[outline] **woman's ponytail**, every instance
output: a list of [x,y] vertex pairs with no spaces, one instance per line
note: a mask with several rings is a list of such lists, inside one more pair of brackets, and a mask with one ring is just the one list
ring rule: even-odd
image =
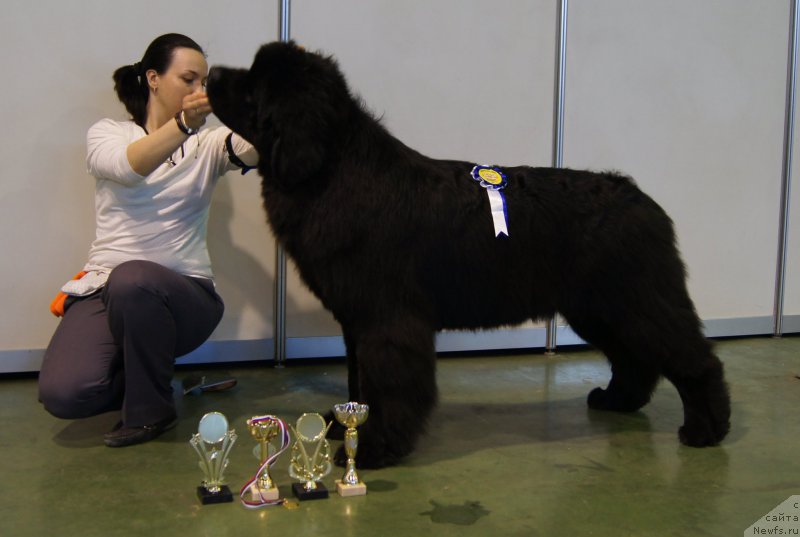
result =
[[149,90],[143,73],[141,73],[141,65],[138,61],[136,64],[123,66],[117,69],[113,74],[114,86],[115,91],[119,99],[123,104],[128,112],[132,117],[135,123],[143,127],[146,121],[146,114],[148,95]]

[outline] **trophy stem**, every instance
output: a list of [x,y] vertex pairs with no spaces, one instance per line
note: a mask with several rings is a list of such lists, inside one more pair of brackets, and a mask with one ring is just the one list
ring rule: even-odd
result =
[[257,482],[258,488],[262,490],[266,490],[274,488],[274,483],[266,467],[259,477]]
[[347,456],[346,470],[342,480],[343,483],[349,485],[355,485],[359,484],[359,480],[355,466],[355,459],[357,448],[358,439],[357,430],[351,427],[346,430],[344,442],[345,452]]
[[[257,482],[258,489],[265,490],[274,488],[274,484],[269,472],[269,467],[265,466],[259,476]],[[259,442],[260,448],[260,463],[263,465],[268,459],[268,442],[263,440]]]

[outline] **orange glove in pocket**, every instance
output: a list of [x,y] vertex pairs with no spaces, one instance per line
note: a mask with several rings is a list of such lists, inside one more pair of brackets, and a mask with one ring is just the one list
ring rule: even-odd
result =
[[[53,300],[50,305],[50,310],[52,314],[58,317],[63,317],[64,313],[64,308],[66,299],[69,295],[60,290]],[[81,271],[75,275],[71,280],[78,280],[82,278],[88,272],[84,271]]]

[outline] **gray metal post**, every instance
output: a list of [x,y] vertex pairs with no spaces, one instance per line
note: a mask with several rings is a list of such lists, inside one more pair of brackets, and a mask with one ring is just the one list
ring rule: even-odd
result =
[[800,0],[791,0],[791,9],[787,77],[786,104],[784,135],[781,197],[780,206],[779,234],[773,319],[773,337],[781,337],[782,333],[786,264],[788,236],[792,157],[794,126],[794,118],[796,95],[796,60],[798,44],[798,19],[800,15]]
[[[274,311],[274,357],[276,367],[284,367],[286,359],[286,255],[281,245],[276,243],[275,268]],[[291,4],[290,0],[281,0],[279,8],[279,29],[280,41],[287,42],[290,38],[290,20]]]
[[[567,26],[568,12],[568,0],[558,0],[558,18],[556,46],[555,93],[554,113],[553,152],[552,159],[553,167],[558,168],[563,166],[564,111],[565,91],[566,67]],[[557,314],[547,322],[546,333],[545,353],[549,355],[555,354],[557,342]]]
[[279,29],[280,41],[287,42],[290,40],[290,22],[291,4],[291,0],[281,0],[279,15]]

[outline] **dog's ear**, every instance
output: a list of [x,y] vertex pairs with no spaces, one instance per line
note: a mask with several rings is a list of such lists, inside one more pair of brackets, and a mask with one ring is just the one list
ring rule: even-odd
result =
[[326,137],[327,126],[311,121],[307,118],[300,117],[279,119],[285,114],[276,114],[276,134],[271,153],[271,167],[272,177],[282,185],[291,188],[299,186],[312,180],[322,172],[328,153],[328,146],[330,142]]
[[292,188],[322,177],[338,154],[339,139],[347,130],[353,106],[345,80],[334,59],[302,50],[292,43],[272,43],[261,48],[250,71],[256,81],[253,87],[254,98],[258,103],[258,123],[270,156],[269,170],[273,179],[285,187]]

